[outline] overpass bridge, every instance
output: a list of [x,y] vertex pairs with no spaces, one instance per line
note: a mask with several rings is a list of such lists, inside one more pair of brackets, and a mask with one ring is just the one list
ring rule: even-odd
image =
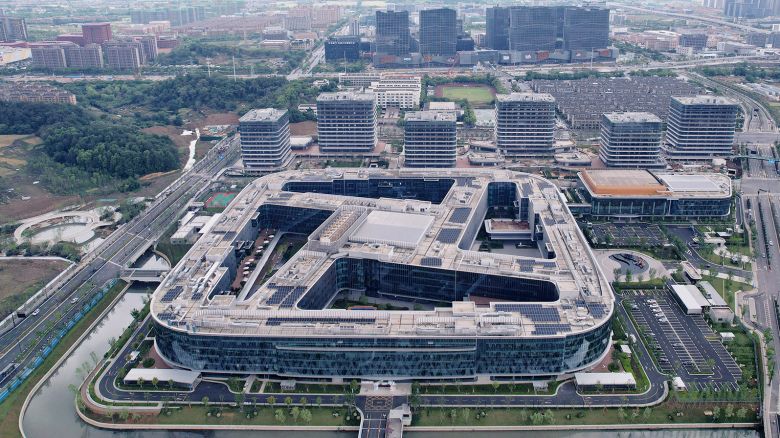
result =
[[170,268],[160,269],[127,268],[126,268],[120,271],[120,278],[127,282],[135,281],[142,282],[158,283],[162,281],[170,270]]

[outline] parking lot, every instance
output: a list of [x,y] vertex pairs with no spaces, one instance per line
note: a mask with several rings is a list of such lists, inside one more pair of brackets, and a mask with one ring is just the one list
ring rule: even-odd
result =
[[594,238],[601,243],[609,242],[610,246],[635,246],[639,245],[656,246],[662,246],[668,244],[669,240],[658,225],[637,223],[635,224],[619,224],[605,223],[603,224],[593,224],[591,227]]
[[702,315],[687,315],[669,291],[624,291],[624,302],[628,311],[637,325],[649,350],[654,353],[659,370],[666,374],[680,376],[688,387],[729,387],[736,390],[742,377],[741,369],[728,352],[721,342],[718,335],[709,326]]

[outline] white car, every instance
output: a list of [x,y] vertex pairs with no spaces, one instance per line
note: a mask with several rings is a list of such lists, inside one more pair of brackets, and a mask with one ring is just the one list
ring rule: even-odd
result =
[[79,299],[78,297],[75,297],[70,300],[71,305],[72,304],[73,304],[77,303]]
[[38,308],[34,310],[31,315],[33,316],[37,316],[40,312],[40,308]]

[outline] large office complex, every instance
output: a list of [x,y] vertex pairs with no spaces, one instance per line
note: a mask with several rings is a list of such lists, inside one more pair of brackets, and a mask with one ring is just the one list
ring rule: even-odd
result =
[[26,21],[24,18],[0,15],[0,42],[26,41],[28,37]]
[[411,39],[409,27],[409,15],[408,11],[376,11],[376,52],[380,54],[400,56],[407,55],[410,51],[411,43]]
[[456,11],[452,9],[444,8],[438,9],[430,9],[420,11],[420,52],[423,56],[432,55],[450,56],[456,54],[457,37],[458,33]]
[[404,166],[409,167],[431,167],[436,168],[455,167],[457,142],[456,116],[453,112],[431,111],[418,111],[405,113],[404,136]]
[[732,191],[731,180],[725,175],[716,173],[698,174],[685,174],[643,170],[603,169],[582,171],[578,176],[580,180],[578,192],[585,202],[572,211],[599,217],[609,218],[613,217],[634,218],[639,217],[688,219],[722,217],[729,216],[732,199]]
[[511,6],[486,8],[486,47],[496,50],[504,50],[524,52],[548,52],[559,50],[572,52],[570,60],[576,60],[578,51],[593,51],[609,47],[609,9],[592,6]]
[[371,152],[375,148],[377,139],[375,97],[373,93],[367,93],[344,91],[345,92],[325,93],[320,94],[317,99],[317,122],[319,147],[321,152],[336,153],[359,153]]
[[555,119],[555,100],[551,95],[544,93],[513,93],[506,95],[496,95],[496,134],[497,148],[502,155],[512,158],[529,157],[548,157],[553,155]]
[[112,40],[103,43],[102,47],[105,54],[107,67],[119,70],[138,70],[144,62],[144,55],[143,47],[140,42],[132,41],[122,41]]
[[739,109],[737,102],[725,97],[717,96],[697,96],[695,97],[672,97],[668,114],[666,139],[664,148],[667,158],[671,160],[688,161],[704,161],[731,156],[736,128],[736,120]]
[[65,53],[65,48],[70,47],[79,47],[71,42],[51,42],[29,43],[32,59],[32,65],[37,68],[56,69],[67,68],[67,63]]
[[660,119],[652,113],[642,112],[627,112],[623,113],[608,113],[602,115],[599,156],[604,164],[609,167],[615,167],[645,169],[665,167],[660,155],[661,147],[661,135],[662,123]]
[[242,160],[247,173],[252,174],[280,170],[287,166],[291,159],[291,153],[289,123],[289,118],[286,110],[268,108],[264,109],[252,109],[239,119],[239,126]]
[[[248,184],[161,283],[151,299],[151,314],[156,327],[155,349],[169,365],[203,372],[242,373],[324,379],[440,379],[494,377],[551,379],[595,365],[608,354],[614,301],[610,286],[556,186],[540,177],[503,170],[453,169],[395,170],[357,169],[337,171],[329,170],[273,173]],[[494,209],[511,212],[514,219],[509,221],[540,251],[537,255],[488,254],[471,250],[487,215]],[[379,299],[408,302],[418,310],[352,310],[332,308],[338,297],[355,291]],[[278,244],[287,246],[290,238],[306,243],[267,279],[265,266]]]

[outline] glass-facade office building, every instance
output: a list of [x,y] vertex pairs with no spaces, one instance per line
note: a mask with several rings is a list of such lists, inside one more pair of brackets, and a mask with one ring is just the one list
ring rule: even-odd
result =
[[[291,303],[278,306],[279,318],[269,317],[260,322],[269,327],[290,322],[290,315],[319,315],[299,318],[307,327],[301,335],[292,325],[290,330],[261,335],[237,325],[227,333],[202,330],[174,321],[167,311],[152,310],[156,324],[156,349],[170,365],[206,372],[241,373],[316,379],[372,378],[379,379],[471,379],[481,376],[530,379],[550,379],[592,366],[607,354],[611,333],[611,291],[605,301],[563,298],[560,285],[550,276],[511,276],[493,269],[480,272],[451,268],[431,259],[423,263],[407,263],[339,251],[329,258],[312,282]],[[312,179],[292,180],[276,187],[284,200],[298,193],[314,197],[347,196],[363,199],[414,201],[444,209],[452,194],[483,189],[474,223],[480,225],[488,208],[503,209],[550,227],[562,224],[562,220],[534,213],[534,186],[506,181],[484,183],[473,178],[439,177],[431,170],[426,177],[391,177]],[[493,299],[496,313],[484,317],[510,320],[516,311],[521,313],[527,330],[523,336],[484,332],[454,333],[387,331],[379,335],[361,331],[361,325],[373,326],[387,311],[340,311],[338,318],[323,312],[339,291],[357,290],[368,296],[445,307],[452,303],[451,317],[437,322],[446,325],[457,319],[456,305],[476,296]],[[238,231],[233,238],[250,238],[262,229],[273,229],[277,234],[292,233],[314,236],[339,213],[327,208],[293,206],[271,199],[254,210],[246,228]],[[564,315],[568,308],[592,313],[591,324],[577,327]],[[465,224],[463,232],[476,234],[478,229],[470,230],[465,215],[471,207],[457,207],[447,221]],[[338,332],[317,332],[312,323],[331,324],[339,321]],[[221,262],[234,271],[236,260],[230,256]],[[419,312],[400,312],[395,315],[402,319]],[[552,260],[534,260],[550,268]],[[303,248],[313,256],[315,250]]]

